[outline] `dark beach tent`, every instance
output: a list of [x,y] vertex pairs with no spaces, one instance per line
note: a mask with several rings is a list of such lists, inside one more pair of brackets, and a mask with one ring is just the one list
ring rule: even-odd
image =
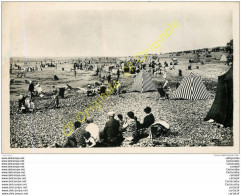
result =
[[173,94],[172,93],[171,99],[184,99],[195,100],[199,100],[208,99],[210,96],[205,86],[202,81],[201,77],[199,76],[197,76],[192,73],[190,73],[190,75],[186,77],[184,77],[177,89]]
[[166,91],[161,87],[159,88],[157,88],[160,95],[160,97],[164,97],[167,98],[168,97]]
[[54,80],[59,80],[58,76],[54,75]]
[[140,71],[140,73],[138,73],[137,72],[136,77],[130,91],[135,91],[143,93],[144,92],[153,91],[157,91],[157,89],[153,81],[152,80],[152,79],[148,72],[144,71]]
[[64,98],[65,88],[59,88],[59,96],[63,98]]
[[222,124],[226,127],[230,127],[233,126],[233,67],[231,67],[227,73],[218,77],[218,85],[216,94],[215,99],[212,106],[204,120],[206,121],[212,119],[216,122]]

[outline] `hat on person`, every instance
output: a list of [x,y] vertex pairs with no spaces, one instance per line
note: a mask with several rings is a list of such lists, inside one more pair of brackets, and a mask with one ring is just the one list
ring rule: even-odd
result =
[[93,123],[93,118],[91,117],[87,117],[86,122],[89,123]]
[[115,112],[111,111],[109,113],[108,111],[108,116],[113,117],[115,114]]

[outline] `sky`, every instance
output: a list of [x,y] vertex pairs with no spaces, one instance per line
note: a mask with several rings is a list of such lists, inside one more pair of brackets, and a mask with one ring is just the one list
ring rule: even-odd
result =
[[107,3],[52,3],[17,3],[13,2],[3,6],[3,20],[7,24],[3,26],[3,38],[6,38],[9,46],[6,52],[13,57],[61,57],[96,56],[132,56],[144,51],[150,45],[157,40],[157,36],[164,32],[168,25],[173,23],[173,21],[177,21],[179,26],[161,45],[161,50],[150,51],[150,53],[162,53],[220,46],[224,46],[233,38],[232,25],[232,9],[227,6],[220,6],[212,5],[199,6],[187,4],[178,5],[172,4],[168,5],[152,3],[109,4]]

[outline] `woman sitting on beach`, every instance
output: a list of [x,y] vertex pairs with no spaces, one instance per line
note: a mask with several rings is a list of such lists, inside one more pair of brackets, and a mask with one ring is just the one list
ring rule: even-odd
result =
[[137,123],[136,122],[135,117],[133,112],[128,112],[127,115],[126,121],[123,126],[123,129],[127,130],[126,131],[124,137],[125,137],[125,141],[130,141],[130,145],[137,143],[138,139]]
[[120,125],[119,130],[121,133],[123,131],[123,127],[124,123],[122,114],[119,114],[117,115],[118,119]]

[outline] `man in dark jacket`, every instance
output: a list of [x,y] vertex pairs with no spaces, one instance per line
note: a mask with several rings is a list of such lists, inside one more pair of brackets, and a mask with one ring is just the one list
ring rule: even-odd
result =
[[103,139],[103,146],[107,146],[111,147],[115,146],[119,146],[123,140],[123,138],[120,131],[119,130],[120,125],[118,120],[114,119],[115,113],[113,112],[109,112],[108,114],[109,118],[109,122],[108,120],[105,125],[104,130],[101,134],[101,138]]
[[152,113],[151,112],[151,108],[150,107],[146,107],[144,110],[145,113],[147,114],[144,118],[143,124],[141,125],[143,129],[144,128],[149,128],[153,123],[154,125],[155,119]]
[[34,89],[34,85],[32,81],[29,81],[30,85],[29,83],[29,88],[28,89],[31,95],[31,99],[33,97]]
[[107,76],[107,79],[108,83],[111,83],[111,76],[110,71]]
[[117,82],[120,76],[120,71],[118,67],[117,72]]

